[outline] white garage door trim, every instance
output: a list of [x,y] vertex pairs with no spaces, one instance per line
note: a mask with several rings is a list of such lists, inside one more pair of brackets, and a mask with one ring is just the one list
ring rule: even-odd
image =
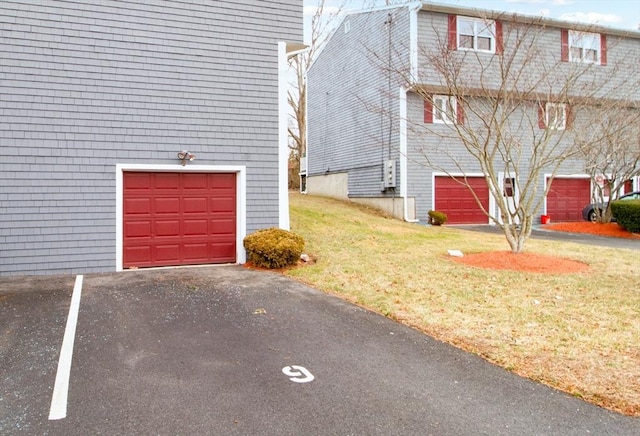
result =
[[[465,176],[470,178],[475,177],[485,177],[482,172],[470,172],[466,173],[458,172],[451,172],[435,171],[431,173],[431,209],[435,211],[435,200],[436,202],[435,193],[435,181],[437,177],[445,176],[450,177],[460,178],[464,178]],[[489,188],[489,211],[493,211],[497,209],[496,201]],[[495,225],[495,222],[489,218],[486,224]]]
[[204,173],[236,173],[237,190],[236,207],[237,212],[236,221],[236,255],[237,263],[242,264],[246,262],[246,253],[243,246],[243,240],[246,235],[246,166],[212,166],[206,165],[200,166],[164,165],[142,164],[116,164],[116,271],[123,271],[123,172],[181,172]]
[[[578,174],[558,174],[552,177],[555,179],[590,179],[590,175],[583,173]],[[543,181],[545,192],[548,185],[548,179],[553,175],[550,173],[545,173]],[[545,194],[543,204],[543,209],[545,216],[548,212],[547,205],[547,196]],[[591,186],[591,190],[593,190],[593,186]]]

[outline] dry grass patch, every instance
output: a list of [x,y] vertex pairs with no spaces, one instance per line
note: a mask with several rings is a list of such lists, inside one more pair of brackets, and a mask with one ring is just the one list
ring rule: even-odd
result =
[[545,383],[605,407],[631,415],[640,416],[640,258],[635,251],[618,250],[551,241],[529,240],[526,253],[548,256],[558,256],[590,267],[587,271],[559,274],[478,268],[459,263],[445,256],[448,249],[458,249],[466,253],[501,252],[508,248],[504,237],[478,233],[450,227],[427,227],[393,220],[367,208],[329,199],[291,194],[292,230],[305,238],[306,249],[316,260],[315,264],[287,271],[287,275],[420,329],[437,338],[478,354],[516,373]]

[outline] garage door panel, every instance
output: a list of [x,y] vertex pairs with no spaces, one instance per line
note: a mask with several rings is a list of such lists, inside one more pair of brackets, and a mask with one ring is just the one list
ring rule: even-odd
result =
[[155,247],[155,260],[165,262],[165,264],[169,264],[176,265],[180,264],[180,245],[176,243],[175,244],[157,245]]
[[154,222],[154,230],[153,235],[158,237],[169,236],[173,236],[177,237],[180,236],[180,220],[175,219],[173,220],[158,220]]
[[233,262],[236,260],[228,254],[235,251],[235,242],[230,242],[220,241],[222,242],[212,243],[211,246],[211,255],[216,259],[221,262]]
[[202,261],[206,260],[210,258],[209,253],[209,243],[187,243],[183,245],[183,259],[191,261]]
[[124,190],[135,191],[150,191],[151,187],[151,178],[150,174],[144,173],[129,173],[127,177],[127,182]]
[[235,234],[235,228],[236,224],[234,219],[211,219],[210,224],[211,234],[220,235],[224,234],[233,235]]
[[211,174],[209,179],[212,186],[216,189],[226,189],[235,191],[235,178],[227,177],[227,174]]
[[176,214],[180,213],[180,199],[177,197],[170,197],[168,198],[154,198],[154,209],[155,213],[160,214]]
[[[448,218],[447,222],[451,224],[485,224],[489,221],[471,192],[468,187],[447,176],[439,176],[435,178],[435,210],[446,213]],[[467,182],[474,190],[482,205],[488,210],[489,206],[489,191],[484,177],[468,177]]]
[[142,246],[137,246],[129,247],[125,248],[124,253],[125,258],[129,260],[133,265],[144,265],[151,256],[152,249],[150,245],[146,245]]
[[228,212],[232,211],[235,212],[236,199],[231,197],[211,198],[210,197],[209,202],[210,212]]
[[591,188],[590,179],[586,178],[581,179],[575,178],[554,178],[547,196],[547,213],[553,221],[582,221],[582,210],[584,206],[590,203],[590,190]]
[[183,234],[187,236],[207,236],[209,233],[208,227],[208,223],[206,219],[187,219],[183,221]]
[[[146,173],[124,172],[123,253],[123,266],[157,266],[225,262],[236,262],[236,174],[178,173]],[[137,189],[129,189],[131,184]]]
[[123,204],[124,214],[127,215],[148,215],[150,210],[151,198],[129,198],[124,200]]
[[127,238],[141,238],[139,237],[147,238],[151,232],[151,221],[131,221],[133,222],[128,222],[123,226],[124,230],[124,236]]
[[191,190],[195,189],[200,190],[206,190],[208,186],[208,182],[209,174],[185,174],[183,178],[183,188],[187,190]]
[[176,173],[155,173],[151,174],[153,185],[156,190],[161,190],[176,191],[180,189],[180,174]]
[[183,207],[184,213],[207,213],[207,207],[208,201],[207,197],[196,197],[192,198],[183,198]]

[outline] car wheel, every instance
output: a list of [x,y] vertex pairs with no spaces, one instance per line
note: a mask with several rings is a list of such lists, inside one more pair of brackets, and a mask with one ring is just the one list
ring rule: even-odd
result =
[[597,222],[597,215],[595,210],[591,210],[588,215],[589,221],[594,223]]

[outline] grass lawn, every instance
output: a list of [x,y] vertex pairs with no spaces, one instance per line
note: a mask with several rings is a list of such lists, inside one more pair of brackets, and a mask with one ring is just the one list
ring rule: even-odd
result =
[[288,275],[321,290],[334,294],[421,330],[436,338],[477,354],[520,375],[542,382],[604,407],[629,415],[640,416],[640,257],[637,251],[605,248],[553,241],[529,240],[525,248],[528,252],[562,257],[586,263],[591,267],[587,272],[564,274],[546,274],[476,268],[452,261],[447,255],[447,249],[457,249],[465,253],[509,250],[505,237],[468,231],[453,227],[430,227],[389,219],[373,209],[335,200],[291,193],[291,230],[303,236],[306,243],[305,251],[315,259],[315,263],[285,271]]

